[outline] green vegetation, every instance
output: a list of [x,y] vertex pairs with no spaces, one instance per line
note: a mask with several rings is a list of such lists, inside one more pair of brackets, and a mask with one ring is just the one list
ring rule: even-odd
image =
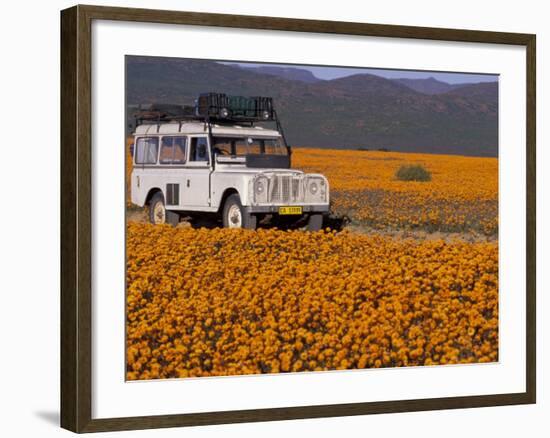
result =
[[395,175],[398,180],[403,181],[418,181],[425,182],[431,180],[431,173],[422,166],[420,165],[404,165],[399,168]]

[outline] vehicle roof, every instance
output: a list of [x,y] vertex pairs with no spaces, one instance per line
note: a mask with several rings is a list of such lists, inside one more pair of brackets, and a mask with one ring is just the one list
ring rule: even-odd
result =
[[[169,122],[167,123],[155,123],[138,125],[134,133],[136,135],[152,135],[175,134],[201,134],[205,133],[205,124],[202,122],[185,122],[181,123],[181,130],[179,122]],[[258,136],[275,137],[281,137],[278,131],[257,126],[222,125],[212,124],[212,135],[219,135],[242,136],[249,136],[254,137]]]

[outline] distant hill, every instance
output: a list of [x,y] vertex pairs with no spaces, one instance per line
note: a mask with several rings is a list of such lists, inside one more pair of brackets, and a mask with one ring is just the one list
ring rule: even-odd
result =
[[[280,77],[284,79],[296,80],[308,83],[312,83],[322,81],[322,79],[318,78],[310,71],[306,69],[293,67],[263,66],[250,66],[239,64],[232,64],[232,66],[261,74],[267,74]],[[445,93],[468,84],[452,84],[431,77],[427,78],[421,79],[399,78],[390,80],[399,83],[421,93],[428,94],[436,94]]]
[[457,99],[462,98],[472,103],[490,107],[490,111],[497,111],[498,99],[493,98],[498,95],[498,82],[485,82],[487,83],[468,84],[455,87],[455,88],[447,93],[448,96]]
[[211,61],[141,57],[127,57],[127,105],[158,103],[192,104],[199,93],[212,91],[240,95],[264,95],[273,97],[289,143],[295,146],[311,146],[331,148],[385,148],[396,151],[492,156],[496,156],[498,151],[498,84],[475,84],[458,87],[438,94],[421,93],[398,81],[367,74],[360,74],[332,80],[315,80],[310,82],[294,78],[296,71],[284,77],[237,66],[225,65]]
[[394,81],[402,84],[416,91],[426,94],[438,94],[448,92],[462,85],[450,84],[446,82],[440,81],[432,77],[424,79],[415,79],[405,78],[391,79]]
[[232,66],[250,71],[251,72],[276,76],[286,79],[299,81],[309,83],[317,82],[321,80],[315,76],[311,71],[305,69],[290,67],[266,66],[249,66],[234,64]]

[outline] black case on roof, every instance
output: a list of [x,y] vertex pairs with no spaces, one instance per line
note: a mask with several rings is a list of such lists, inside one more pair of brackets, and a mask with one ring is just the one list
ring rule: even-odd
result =
[[227,95],[223,93],[204,93],[199,96],[196,106],[197,115],[219,119],[253,121],[273,121],[275,117],[273,109],[273,102],[271,97],[253,96],[255,97],[233,96]]

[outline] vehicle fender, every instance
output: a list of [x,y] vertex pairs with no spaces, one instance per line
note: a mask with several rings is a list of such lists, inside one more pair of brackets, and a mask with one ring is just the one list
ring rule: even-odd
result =
[[229,191],[238,193],[242,204],[244,206],[250,205],[248,191],[250,177],[246,175],[234,173],[213,173],[211,177],[211,206],[214,207],[221,208],[226,195]]

